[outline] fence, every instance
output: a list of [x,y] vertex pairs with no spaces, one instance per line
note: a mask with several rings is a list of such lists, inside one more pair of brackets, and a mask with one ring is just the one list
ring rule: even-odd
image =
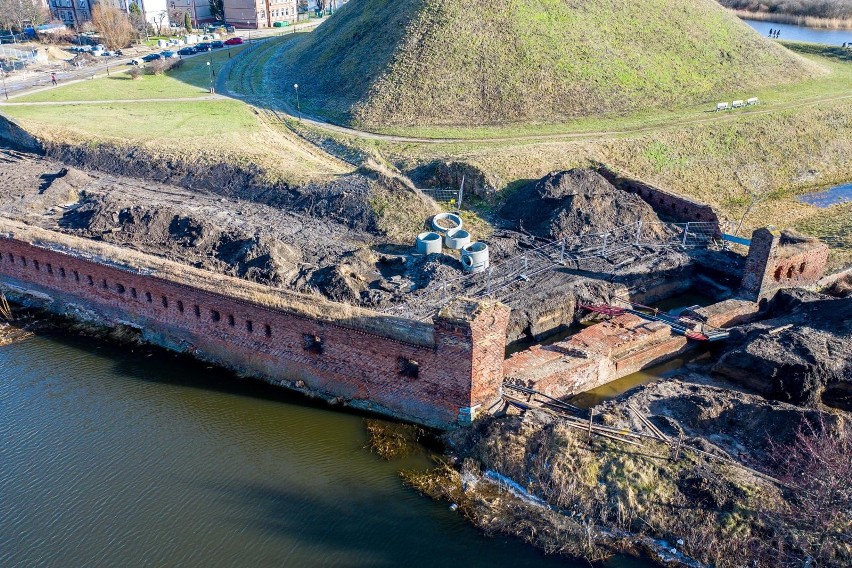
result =
[[566,267],[609,273],[665,250],[704,248],[714,242],[717,229],[716,224],[707,222],[671,223],[638,221],[606,232],[585,234],[556,241],[549,241],[494,263],[484,272],[473,274],[460,273],[456,278],[433,282],[421,292],[415,292],[404,302],[388,308],[383,311],[417,319],[429,319],[451,296],[488,297],[499,299],[511,307],[514,295],[527,286],[535,286],[537,280],[558,268]]

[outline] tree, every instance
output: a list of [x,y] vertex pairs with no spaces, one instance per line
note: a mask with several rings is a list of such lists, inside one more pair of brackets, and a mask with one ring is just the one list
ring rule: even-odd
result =
[[0,0],[0,28],[22,32],[27,25],[37,26],[47,21],[47,15],[41,3],[37,0]]
[[132,29],[137,39],[140,39],[143,34],[147,37],[148,24],[142,11],[138,4],[132,2],[129,7],[129,16]]
[[776,475],[793,495],[791,506],[778,506],[769,516],[778,533],[785,534],[787,547],[779,547],[786,563],[798,565],[831,566],[849,565],[852,560],[852,465],[852,428],[842,423],[832,428],[821,414],[819,420],[800,423],[794,442],[787,446],[773,446],[772,458]]
[[224,0],[209,0],[211,14],[216,20],[220,21],[224,21],[225,17],[224,12]]
[[109,50],[121,49],[129,45],[133,37],[133,29],[127,15],[121,10],[115,7],[98,3],[95,5],[92,11],[92,23],[102,38],[104,43]]
[[187,32],[191,32],[193,28],[192,27],[192,21],[189,12],[185,12],[184,15],[184,26]]

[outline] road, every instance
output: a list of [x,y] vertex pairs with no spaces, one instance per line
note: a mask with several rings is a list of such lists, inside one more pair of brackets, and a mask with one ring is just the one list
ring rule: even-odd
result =
[[[62,64],[54,65],[57,79],[60,85],[107,75],[111,73],[124,72],[130,68],[129,62],[148,53],[164,51],[165,47],[147,50],[142,50],[132,56],[119,58],[109,57],[82,68],[75,68],[66,65],[67,69],[61,70]],[[51,69],[47,67],[43,72],[27,75],[19,78],[14,75],[5,77],[4,93],[8,98],[12,98],[51,87]],[[262,30],[241,30],[239,35],[246,43],[255,44],[288,33],[294,33],[319,26],[324,20],[313,20],[285,28],[273,28]],[[184,57],[187,58],[194,57],[201,54]]]
[[[343,126],[303,112],[293,107],[291,102],[281,97],[268,97],[258,91],[251,79],[264,49],[244,52],[232,60],[222,69],[216,83],[216,92],[239,100],[274,113],[281,120],[287,119],[298,120],[304,124],[327,132],[370,140],[401,143],[443,144],[454,143],[490,143],[585,140],[594,140],[655,132],[672,128],[710,123],[734,121],[739,119],[845,100],[852,100],[852,93],[833,93],[786,102],[773,104],[743,112],[737,109],[723,112],[697,111],[688,115],[680,115],[648,120],[644,124],[613,130],[580,131],[545,134],[522,134],[507,136],[468,138],[436,137],[416,137],[384,134]],[[227,82],[236,79],[238,89],[228,89]]]

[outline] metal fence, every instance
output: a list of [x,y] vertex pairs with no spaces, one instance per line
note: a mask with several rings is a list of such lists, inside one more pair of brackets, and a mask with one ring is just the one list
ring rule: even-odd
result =
[[579,270],[593,270],[599,273],[613,273],[619,269],[667,250],[676,249],[684,250],[707,247],[715,241],[719,228],[713,223],[704,222],[686,223],[645,223],[638,221],[606,232],[585,234],[556,241],[544,242],[515,255],[495,262],[484,272],[474,274],[460,273],[457,277],[434,282],[420,292],[415,291],[403,303],[387,308],[385,312],[418,319],[428,319],[452,296],[459,295],[496,298],[511,306],[513,296],[526,287],[533,286],[550,272],[560,268],[575,268]]

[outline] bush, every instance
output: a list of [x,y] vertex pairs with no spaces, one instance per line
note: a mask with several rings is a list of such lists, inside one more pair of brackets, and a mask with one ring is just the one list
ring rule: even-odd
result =
[[128,72],[128,74],[131,78],[133,80],[139,79],[142,75],[142,71],[143,70],[138,67],[132,67]]
[[183,64],[182,60],[171,59],[165,60],[161,59],[150,62],[145,68],[145,73],[149,75],[158,75],[178,68]]

